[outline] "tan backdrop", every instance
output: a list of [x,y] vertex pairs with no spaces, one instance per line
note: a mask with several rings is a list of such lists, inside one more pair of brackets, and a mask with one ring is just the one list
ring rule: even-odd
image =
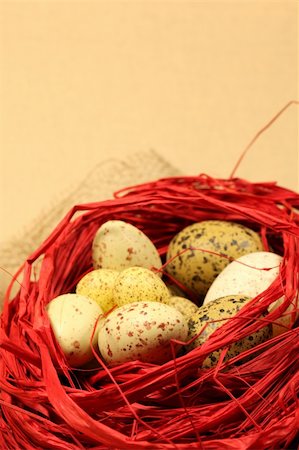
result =
[[[18,1],[2,1],[0,5],[1,61],[1,156],[0,199],[1,203],[0,242],[8,240],[48,206],[51,201],[71,186],[76,186],[96,164],[109,158],[125,159],[133,153],[152,148],[187,175],[205,172],[215,176],[227,177],[242,150],[256,132],[288,101],[298,97],[297,73],[298,51],[297,1],[222,1],[218,2],[182,1],[39,1],[34,2]],[[298,107],[292,107],[256,144],[238,171],[238,175],[253,180],[274,180],[293,189],[298,189]]]

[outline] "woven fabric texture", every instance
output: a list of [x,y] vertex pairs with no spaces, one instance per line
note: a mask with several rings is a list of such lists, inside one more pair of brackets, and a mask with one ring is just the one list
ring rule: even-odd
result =
[[[70,187],[67,191],[57,199],[53,201],[52,205],[45,207],[38,217],[15,237],[6,243],[0,245],[0,266],[6,270],[1,272],[0,279],[0,310],[3,302],[4,294],[11,279],[11,275],[15,274],[17,270],[20,266],[28,257],[43,241],[50,233],[73,205],[99,201],[112,198],[114,191],[132,185],[154,180],[165,177],[180,175],[180,171],[169,163],[155,151],[151,150],[130,155],[126,160],[108,160],[99,164],[81,181],[74,187]],[[18,282],[23,282],[20,277]]]

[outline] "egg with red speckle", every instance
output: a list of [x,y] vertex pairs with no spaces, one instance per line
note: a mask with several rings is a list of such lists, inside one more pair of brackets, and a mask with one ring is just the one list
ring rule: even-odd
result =
[[140,230],[136,227],[130,224],[120,220],[109,220],[100,226],[93,240],[92,247],[92,255],[93,265],[95,269],[103,268],[116,270],[120,271],[133,266],[160,269],[162,264],[158,251],[152,241]]
[[[61,295],[50,301],[46,308],[52,329],[56,339],[65,355],[68,362],[71,367],[79,367],[93,359],[93,354],[90,343],[94,327],[98,318],[104,313],[101,308],[96,302],[91,299],[81,295],[71,293]],[[92,345],[95,346],[97,342],[98,326],[92,339]]]
[[[104,360],[109,364],[114,365],[134,360],[138,360],[150,363],[162,364],[173,358],[171,343],[172,339],[185,342],[188,334],[188,328],[187,321],[180,312],[170,306],[156,302],[135,302],[127,304],[112,311],[102,324],[98,336],[98,343],[100,352]],[[180,344],[175,344],[174,348],[175,354],[180,349]]]

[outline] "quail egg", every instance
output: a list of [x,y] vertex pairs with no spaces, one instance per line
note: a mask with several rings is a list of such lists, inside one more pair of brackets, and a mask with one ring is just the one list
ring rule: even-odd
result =
[[144,267],[149,269],[153,268],[160,269],[162,265],[161,259],[156,248],[149,238],[140,230],[136,227],[123,221],[117,220],[110,220],[101,225],[96,234],[93,240],[92,247],[92,254],[93,264],[95,269],[103,268],[116,270],[120,271],[126,268],[134,266]]
[[[187,321],[180,312],[170,306],[157,302],[134,302],[113,310],[102,324],[101,328],[98,335],[98,343],[100,352],[104,360],[108,363],[112,365],[134,360],[138,360],[151,363],[162,364],[173,358],[171,343],[172,338],[185,343],[188,332],[188,328]],[[175,353],[179,350],[180,346],[176,344],[173,348]]]
[[[212,333],[224,323],[224,319],[228,319],[234,316],[245,304],[251,300],[249,297],[238,295],[232,295],[216,299],[199,308],[194,315],[190,318],[188,324],[189,326],[188,341],[198,335],[194,341],[186,348],[189,350],[201,346],[209,337]],[[246,337],[234,343],[229,347],[225,360],[238,355],[242,352],[255,346],[263,342],[272,337],[272,324],[267,325]],[[211,353],[203,362],[203,367],[208,368],[214,366],[217,362],[220,356],[222,348]]]
[[170,295],[166,286],[159,276],[150,270],[142,267],[130,267],[119,273],[114,285],[113,294],[114,302],[119,306],[129,303],[140,301],[149,301],[162,302],[168,299]]
[[237,258],[245,254],[263,250],[263,245],[260,236],[254,231],[240,224],[227,221],[213,220],[208,220],[190,225],[177,234],[170,243],[167,254],[167,260],[174,258],[166,267],[166,271],[188,288],[199,295],[202,300],[207,291],[216,277],[229,263],[231,258]]

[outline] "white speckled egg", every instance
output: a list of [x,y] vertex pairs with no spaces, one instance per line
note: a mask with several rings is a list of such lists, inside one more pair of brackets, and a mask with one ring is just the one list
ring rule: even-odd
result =
[[[133,360],[138,360],[146,362],[160,364],[172,359],[172,354],[170,340],[173,339],[185,341],[188,333],[188,328],[186,320],[179,311],[167,305],[156,302],[137,302],[125,305],[111,312],[104,322],[98,334],[98,343],[100,352],[103,358],[106,362],[114,365]],[[179,350],[178,344],[175,351]]]
[[111,220],[104,223],[98,230],[94,238],[92,246],[92,256],[94,268],[98,269],[101,268],[112,269],[120,271],[126,268],[134,266],[144,267],[149,269],[154,268],[160,269],[162,265],[160,256],[156,248],[149,238],[140,230],[136,227],[123,221],[117,220]]
[[[207,293],[204,301],[204,305],[217,298],[232,294],[239,294],[248,296],[252,298],[266,290],[274,281],[279,274],[279,266],[282,260],[280,255],[270,252],[254,252],[241,257],[229,264],[217,277],[212,284]],[[273,337],[287,330],[285,328],[278,325],[280,323],[285,326],[289,326],[291,320],[290,316],[285,316],[275,320],[273,327]],[[280,305],[283,299],[278,299],[269,308],[269,312]],[[263,268],[272,268],[269,270],[257,270]],[[287,310],[291,311],[291,306]]]
[[[200,250],[210,251],[233,258],[237,258],[245,254],[263,250],[263,246],[260,236],[252,230],[240,224],[227,221],[213,220],[207,220],[188,226],[175,236],[170,243],[167,254],[167,260],[169,260],[177,255],[180,255],[167,265],[166,270],[179,281],[201,297],[205,295],[208,289],[216,277],[229,263],[229,259]],[[179,253],[191,247],[195,247],[201,250],[190,249],[181,255]]]
[[[209,337],[212,333],[225,322],[221,319],[233,317],[251,298],[239,295],[230,295],[212,301],[205,305],[200,307],[194,315],[190,318],[188,323],[189,329],[188,336],[188,340],[193,338],[202,331],[202,333],[188,346],[188,350],[201,346]],[[237,355],[244,351],[257,345],[272,337],[272,325],[270,324],[243,339],[232,344],[227,353],[225,360]],[[219,358],[222,348],[211,353],[203,362],[203,367],[207,368],[216,364]],[[206,323],[212,320],[216,322],[209,323],[203,331],[202,330]]]
[[[94,301],[84,296],[76,294],[65,294],[57,297],[50,301],[46,308],[53,332],[61,348],[67,359],[70,366],[75,367],[81,366],[93,358],[93,354],[90,345],[90,341],[95,323],[98,318],[103,312],[99,305]],[[98,330],[96,330],[93,340],[93,346],[97,341],[97,334]]]
[[197,311],[198,307],[198,306],[188,299],[183,297],[177,296],[172,296],[162,302],[176,309],[187,319],[188,319]]
[[131,267],[120,272],[115,282],[113,292],[113,296],[115,303],[119,306],[129,303],[140,301],[147,301],[162,302],[168,299],[170,295],[166,286],[159,276],[148,269],[140,267]]
[[92,299],[98,303],[104,312],[109,311],[115,304],[113,297],[113,290],[116,279],[120,273],[116,270],[104,269],[98,269],[92,271],[88,273],[81,279],[77,285],[76,290],[76,294],[83,295]]
[[[274,253],[268,252],[255,252],[243,256],[230,263],[217,277],[209,288],[204,301],[205,304],[217,298],[232,294],[239,294],[248,296],[252,298],[267,289],[279,274],[279,266],[282,260],[282,257]],[[263,268],[273,268],[270,270],[257,270]]]

